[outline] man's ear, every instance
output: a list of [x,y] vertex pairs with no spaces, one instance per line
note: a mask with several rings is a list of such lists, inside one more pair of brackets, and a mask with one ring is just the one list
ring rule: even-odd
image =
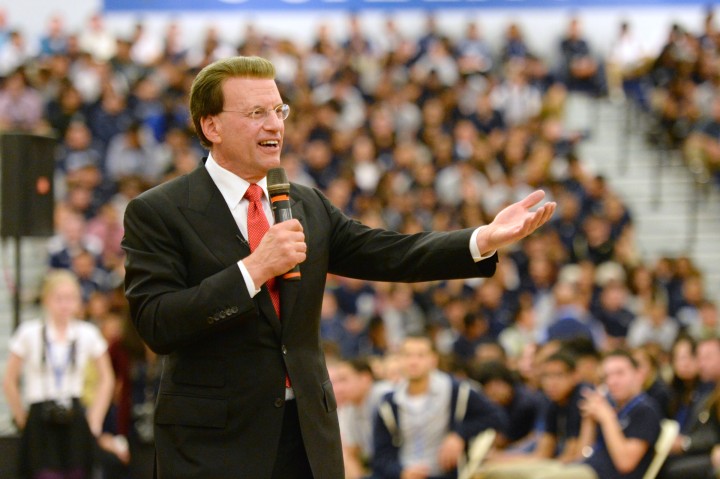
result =
[[214,115],[210,115],[203,117],[200,121],[202,132],[207,139],[213,144],[217,143],[221,143],[222,139],[221,134],[221,126]]

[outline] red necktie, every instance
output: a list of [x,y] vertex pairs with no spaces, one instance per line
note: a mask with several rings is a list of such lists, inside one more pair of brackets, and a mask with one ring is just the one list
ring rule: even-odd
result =
[[[269,228],[269,224],[264,212],[261,200],[263,193],[263,189],[256,184],[251,184],[247,190],[244,197],[249,201],[247,220],[248,232],[248,236],[251,252],[255,251],[261,240]],[[277,282],[275,276],[266,282],[276,313],[280,318],[280,303],[279,292]]]
[[[254,251],[269,228],[269,224],[264,212],[261,200],[263,193],[263,189],[256,184],[250,184],[244,196],[249,202],[247,219],[248,233],[248,238],[251,252]],[[275,276],[266,283],[273,305],[278,316],[280,319],[280,301],[278,285]],[[288,389],[291,385],[289,377],[286,373],[285,381],[285,385]]]

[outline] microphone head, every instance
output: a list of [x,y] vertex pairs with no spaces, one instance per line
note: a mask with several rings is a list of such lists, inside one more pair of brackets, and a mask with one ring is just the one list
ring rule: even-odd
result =
[[285,170],[281,167],[269,169],[267,176],[267,186],[269,195],[272,196],[279,194],[289,194],[290,186]]

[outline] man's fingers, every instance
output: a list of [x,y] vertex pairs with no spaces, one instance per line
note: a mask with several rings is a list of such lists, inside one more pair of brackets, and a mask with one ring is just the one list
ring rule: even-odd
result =
[[549,203],[544,205],[543,205],[537,213],[537,221],[536,228],[537,228],[545,224],[551,217],[553,213],[555,208],[554,203]]
[[547,222],[552,216],[556,208],[556,204],[555,202],[551,202],[544,205],[547,209],[545,212],[543,222]]
[[529,234],[536,230],[542,223],[541,223],[544,216],[542,209],[530,214],[526,220],[523,230],[524,230],[524,233]]
[[536,190],[519,202],[524,207],[529,209],[539,203],[545,196],[545,192],[542,190]]
[[551,217],[555,209],[555,203],[549,203],[544,205],[530,216],[529,215],[528,222],[527,220],[524,228],[526,232],[533,232],[541,226],[545,224]]
[[303,231],[303,228],[300,222],[296,219],[292,219],[286,222],[291,226],[291,231]]

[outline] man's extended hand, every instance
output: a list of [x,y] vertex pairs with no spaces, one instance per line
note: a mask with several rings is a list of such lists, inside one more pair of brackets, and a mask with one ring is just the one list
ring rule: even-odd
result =
[[480,253],[484,255],[528,236],[550,219],[556,207],[556,202],[549,202],[534,211],[529,210],[536,205],[546,196],[542,190],[536,190],[521,201],[508,206],[499,212],[490,224],[480,229],[477,238],[477,243]]

